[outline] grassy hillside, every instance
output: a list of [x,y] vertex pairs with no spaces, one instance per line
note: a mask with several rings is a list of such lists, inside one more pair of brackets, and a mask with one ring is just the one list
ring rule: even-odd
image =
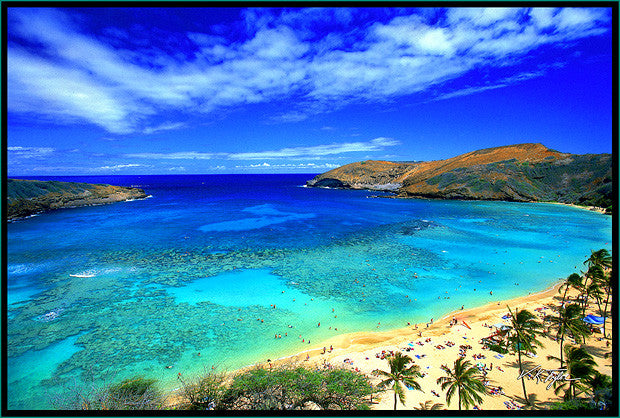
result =
[[7,216],[9,220],[25,217],[37,213],[60,208],[84,206],[109,203],[147,197],[142,189],[97,184],[51,181],[27,180],[8,179],[6,187],[7,206],[8,212]]
[[612,200],[612,162],[610,154],[573,155],[552,150],[541,144],[522,144],[479,150],[445,160],[416,163],[399,163],[380,161],[366,161],[345,165],[315,177],[307,185],[319,187],[323,186],[380,190],[390,189],[405,197],[482,200],[532,201],[549,201],[610,207]]

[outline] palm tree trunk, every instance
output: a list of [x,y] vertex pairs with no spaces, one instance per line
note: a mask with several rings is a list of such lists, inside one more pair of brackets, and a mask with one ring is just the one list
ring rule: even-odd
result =
[[563,368],[564,364],[563,359],[563,346],[564,336],[564,332],[562,332],[560,336],[560,368]]
[[602,302],[602,300],[600,294],[600,293],[595,295],[595,299],[597,304],[599,316],[601,314],[602,310],[601,306]]
[[603,333],[605,338],[607,338],[606,331],[606,325],[605,327],[606,322],[605,318],[606,318],[607,311],[610,294],[611,289],[608,289],[607,296],[605,303],[605,306],[603,314],[604,318],[603,323]]
[[397,393],[398,392],[394,391],[394,411],[398,410],[397,409]]
[[461,404],[461,393],[460,384],[458,387],[458,392],[459,408],[459,412],[462,409]]
[[583,288],[585,292],[585,294],[582,293],[582,315],[585,316],[585,314],[588,298],[588,289],[587,287],[588,277],[586,274],[585,279],[585,281],[583,285]]
[[[529,400],[527,396],[525,385],[525,376],[521,379],[524,396],[525,403],[530,406]],[[518,346],[517,350],[518,354],[518,359],[520,374],[524,373],[523,372],[521,356],[521,350],[519,346]]]
[[563,306],[565,301],[567,292],[568,292],[569,287],[567,284],[567,288],[566,286],[562,300],[562,306]]

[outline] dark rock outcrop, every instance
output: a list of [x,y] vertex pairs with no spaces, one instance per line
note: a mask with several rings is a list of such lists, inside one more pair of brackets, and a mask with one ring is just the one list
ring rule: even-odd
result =
[[142,189],[98,184],[31,180],[7,179],[7,220],[10,221],[46,211],[62,208],[77,207],[104,204],[146,198],[147,194]]

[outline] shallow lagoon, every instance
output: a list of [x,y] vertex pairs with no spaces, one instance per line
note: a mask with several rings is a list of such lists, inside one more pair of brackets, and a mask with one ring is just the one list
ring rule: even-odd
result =
[[9,409],[49,409],[49,397],[80,380],[101,384],[140,374],[159,378],[166,387],[175,388],[177,374],[190,375],[206,368],[230,369],[305,350],[338,333],[394,328],[442,316],[462,305],[469,307],[540,291],[581,268],[591,249],[611,248],[611,217],[559,205],[415,200],[370,198],[378,193],[304,188],[308,175],[257,176],[160,176],[54,179],[141,186],[154,196],[150,199],[93,207],[61,210],[8,225],[8,301]]

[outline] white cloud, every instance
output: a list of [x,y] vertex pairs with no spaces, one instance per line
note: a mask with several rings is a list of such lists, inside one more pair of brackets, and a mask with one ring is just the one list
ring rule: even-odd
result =
[[501,21],[510,20],[514,20],[518,14],[522,13],[522,9],[517,8],[499,7],[475,8],[477,7],[467,7],[463,8],[452,8],[447,12],[448,20],[451,24],[465,23],[480,26],[487,27]]
[[312,170],[325,169],[330,169],[340,167],[336,164],[326,163],[319,164],[311,163],[287,164],[272,164],[264,163],[262,164],[238,165],[234,167],[237,169],[308,169]]
[[[600,34],[610,30],[610,9],[598,8],[450,8],[439,21],[430,20],[431,13],[398,16],[386,21],[354,28],[349,26],[364,9],[299,9],[282,11],[278,14],[269,10],[251,9],[244,12],[248,38],[229,42],[225,28],[212,31],[185,33],[187,42],[192,42],[198,51],[192,60],[183,60],[156,49],[140,50],[125,36],[114,35],[115,46],[105,42],[114,33],[123,33],[111,26],[107,38],[96,38],[86,33],[62,11],[45,8],[9,8],[9,32],[12,38],[21,38],[24,42],[9,41],[7,49],[8,111],[34,114],[59,123],[90,123],[114,134],[141,133],[148,134],[184,127],[182,123],[171,121],[153,127],[151,118],[172,111],[183,113],[210,113],[248,104],[287,101],[296,103],[279,116],[266,114],[265,119],[280,122],[297,122],[315,114],[331,111],[351,103],[375,103],[414,93],[427,91],[479,67],[507,66],[510,61],[516,63],[542,45],[563,45],[567,42]],[[324,21],[340,25],[338,29],[327,34],[315,31],[314,26]],[[20,47],[24,44],[41,46],[37,51]],[[471,93],[484,87],[471,85]]]
[[468,87],[447,93],[439,96],[434,99],[436,100],[442,100],[465,96],[485,91],[492,90],[499,88],[506,87],[507,84],[502,83],[500,84],[490,85],[484,86]]
[[186,126],[186,124],[185,123],[177,122],[167,122],[154,127],[148,127],[143,129],[143,133],[147,134],[151,134],[163,131],[180,129]]
[[99,170],[106,170],[117,171],[125,168],[140,167],[149,167],[141,164],[119,164],[118,165],[108,166],[104,166],[93,169],[96,171]]
[[554,8],[540,7],[530,9],[529,15],[535,25],[540,29],[548,28],[554,24],[554,16],[559,9]]
[[7,92],[8,110],[38,114],[42,113],[49,117],[58,118],[64,122],[84,121],[101,126],[109,132],[119,134],[131,132],[133,123],[129,105],[115,95],[114,89],[110,89],[90,77],[82,71],[66,67],[35,56],[16,47],[10,47],[10,58],[7,62],[7,77],[9,88]]
[[596,27],[598,22],[604,22],[608,20],[606,13],[601,13],[602,9],[580,8],[562,8],[555,17],[558,30],[576,30],[574,29],[587,30]]
[[381,150],[385,147],[398,145],[399,142],[390,138],[377,138],[367,142],[355,142],[313,146],[309,147],[300,147],[284,148],[279,150],[239,153],[232,153],[228,155],[228,158],[236,160],[270,159],[284,158],[324,156],[352,152],[358,152],[377,151]]
[[387,147],[395,146],[400,144],[400,142],[391,138],[379,137],[369,141],[363,142],[354,142],[338,143],[305,147],[294,147],[263,151],[236,153],[207,153],[192,151],[184,152],[162,153],[138,153],[126,154],[125,157],[131,158],[185,160],[202,160],[219,158],[223,159],[238,160],[244,160],[294,158],[302,158],[307,159],[352,152],[358,152],[379,151]]
[[197,152],[192,151],[188,152],[160,153],[140,153],[126,154],[125,157],[136,158],[154,159],[189,160],[204,160],[211,159],[223,156],[226,154],[207,153]]
[[10,146],[12,147],[7,147],[8,157],[23,158],[39,158],[46,157],[55,152],[55,149],[50,147],[32,147]]
[[506,87],[517,82],[539,77],[543,75],[544,71],[539,71],[522,73],[499,80],[496,84],[468,87],[437,96],[434,100],[442,100],[475,94],[485,91]]

